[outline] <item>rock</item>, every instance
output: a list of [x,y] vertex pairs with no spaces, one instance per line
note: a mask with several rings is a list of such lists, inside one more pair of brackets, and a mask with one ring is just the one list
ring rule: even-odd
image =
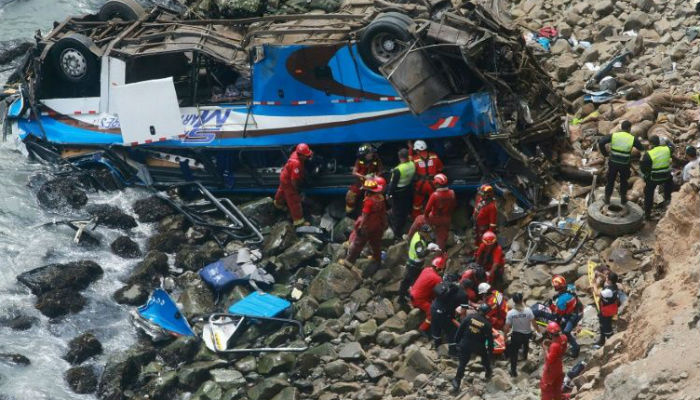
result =
[[124,258],[139,258],[142,254],[138,244],[132,240],[127,236],[120,236],[111,243],[110,247],[113,253],[118,256]]
[[403,397],[409,395],[412,391],[412,384],[405,380],[400,380],[394,384],[391,388],[390,392],[392,396],[399,397]]
[[669,55],[673,61],[680,61],[684,59],[691,51],[690,47],[685,42],[679,42],[674,45],[670,50]]
[[186,231],[190,224],[183,214],[174,214],[173,215],[169,215],[161,219],[158,224],[158,232],[179,231]]
[[183,336],[178,338],[164,347],[158,353],[167,366],[176,367],[180,364],[191,362],[193,358],[200,348],[200,341],[194,337]]
[[145,304],[150,294],[147,288],[142,283],[132,283],[124,286],[119,289],[113,294],[113,298],[118,304],[122,304],[134,306],[139,306]]
[[404,347],[408,345],[418,339],[422,335],[416,330],[411,330],[407,332],[399,335],[394,336],[393,341],[396,345]]
[[292,387],[287,387],[283,389],[280,392],[272,398],[272,400],[296,400],[300,399],[299,391],[296,388]]
[[650,27],[652,21],[647,13],[639,10],[633,10],[629,15],[624,25],[624,30],[633,30],[637,31],[642,28]]
[[428,374],[435,370],[435,365],[433,361],[427,351],[421,348],[415,347],[410,347],[406,353],[406,356],[404,362],[404,367],[409,367],[416,371],[420,373],[424,373]]
[[571,46],[567,40],[562,38],[560,38],[555,41],[551,47],[550,52],[554,55],[560,55],[565,53],[569,53],[571,50]]
[[215,262],[224,256],[223,250],[217,249],[218,251],[205,250],[190,246],[182,247],[176,254],[175,261],[175,267],[189,271],[198,272],[200,269],[209,264]]
[[352,231],[355,221],[347,217],[345,217],[337,222],[333,228],[332,235],[332,240],[337,243],[341,243],[347,241]]
[[109,358],[101,375],[97,391],[97,397],[101,400],[122,400],[124,397],[124,390],[137,379],[141,367],[152,361],[156,354],[154,349],[147,347],[142,347],[138,346],[130,349],[124,352],[115,353]]
[[578,62],[570,54],[561,55],[556,63],[555,75],[559,81],[564,81],[575,71],[579,68]]
[[407,314],[403,311],[400,311],[380,325],[379,329],[380,331],[399,332],[405,332]]
[[72,339],[68,344],[68,350],[63,358],[73,365],[77,365],[91,357],[101,354],[103,350],[102,345],[98,339],[91,333],[84,333]]
[[280,254],[292,245],[297,239],[294,229],[291,223],[287,221],[279,222],[273,225],[269,234],[265,240],[262,252],[266,257]]
[[177,375],[176,371],[165,371],[152,378],[146,385],[140,388],[140,392],[144,394],[144,399],[146,396],[150,399],[164,399],[175,398],[177,386]]
[[226,361],[218,359],[214,361],[205,361],[182,365],[177,374],[179,385],[193,390],[199,387],[202,383],[209,375],[209,370],[226,365]]
[[384,389],[382,388],[377,387],[373,386],[369,386],[365,391],[360,393],[359,396],[359,400],[380,400],[384,398]]
[[598,0],[593,4],[593,8],[596,14],[600,17],[604,17],[610,14],[614,11],[614,4],[612,0]]
[[65,379],[72,391],[78,394],[87,394],[96,392],[98,382],[96,373],[92,367],[86,366],[79,366],[68,369],[64,375]]
[[33,46],[32,42],[19,39],[14,39],[12,40],[4,40],[0,42],[0,65],[4,65],[10,63],[15,60],[26,54]]
[[[408,258],[408,254],[407,250],[408,246],[408,241],[400,241],[386,249],[386,256],[382,263],[386,268],[392,269],[398,266],[402,266],[406,264]],[[399,277],[395,277],[398,279]]]
[[494,371],[493,376],[491,380],[488,385],[493,387],[495,392],[506,392],[510,390],[512,386],[510,378],[502,369],[496,368]]
[[339,331],[341,327],[338,320],[332,319],[327,320],[322,320],[314,330],[310,337],[312,341],[317,342],[324,342],[329,341],[337,337]]
[[271,399],[278,394],[285,388],[289,386],[286,380],[279,377],[271,377],[263,380],[247,390],[247,395],[250,400],[266,400]]
[[302,373],[307,373],[314,368],[317,367],[323,358],[334,359],[338,357],[338,355],[331,343],[325,342],[304,352],[299,356],[297,365],[298,369]]
[[159,233],[149,238],[147,242],[147,249],[151,251],[155,250],[167,253],[175,253],[186,239],[184,233],[179,231],[169,231],[167,232]]
[[243,373],[251,372],[256,370],[257,366],[257,362],[254,356],[247,356],[237,361],[234,365],[235,368]]
[[114,229],[121,229],[125,230],[133,228],[137,226],[136,220],[131,216],[127,214],[118,207],[106,204],[93,204],[86,207],[86,211],[95,219],[98,224]]
[[344,266],[336,263],[332,263],[323,269],[313,280],[310,285],[308,290],[309,294],[319,301],[323,302],[337,296],[337,297],[344,298],[351,294],[358,286],[362,280],[360,274],[357,270],[347,268]]
[[205,381],[199,388],[189,400],[219,400],[222,398],[223,392],[222,388],[219,385],[212,381]]
[[264,197],[244,204],[239,206],[239,208],[244,215],[260,227],[272,226],[276,223],[278,218],[277,214],[277,210],[273,203],[273,199],[270,197]]
[[421,310],[417,308],[412,308],[408,315],[407,314],[406,320],[403,332],[418,329],[420,325],[424,322],[426,317],[425,313]]
[[377,324],[375,319],[371,319],[366,322],[358,325],[355,331],[355,338],[359,343],[367,344],[373,341],[377,333]]
[[230,389],[234,387],[243,386],[247,383],[242,373],[236,370],[228,368],[223,368],[221,369],[214,369],[209,371],[213,381],[226,390]]
[[330,388],[329,388],[331,392],[336,393],[343,395],[343,394],[356,393],[360,391],[361,387],[359,383],[351,382],[338,382],[331,384]]
[[394,341],[394,337],[396,334],[388,331],[380,330],[378,334],[376,336],[376,343],[384,347],[389,347],[393,345]]
[[156,222],[168,216],[175,214],[175,210],[163,200],[156,196],[152,196],[147,198],[138,200],[132,206],[133,210],[137,215],[140,222],[148,223],[149,222]]
[[540,286],[547,285],[551,279],[551,275],[548,268],[545,265],[539,264],[532,267],[528,267],[524,269],[522,278],[528,286]]
[[318,257],[317,245],[315,241],[301,239],[288,248],[277,257],[278,262],[282,264],[286,270],[292,270],[302,265],[312,259]]
[[552,275],[560,275],[564,276],[567,281],[573,281],[578,278],[578,266],[575,264],[569,264],[565,265],[561,265],[554,268],[551,272]]
[[10,317],[6,317],[0,318],[0,327],[8,327],[13,330],[22,331],[30,329],[38,320],[36,317],[24,315],[19,315]]
[[0,362],[8,365],[21,366],[27,366],[31,364],[30,360],[25,356],[20,354],[14,353],[0,353]]
[[57,289],[42,294],[38,296],[35,306],[41,313],[50,318],[54,318],[68,314],[80,312],[84,307],[87,301],[80,293],[72,289]]
[[16,279],[29,288],[33,294],[38,295],[57,289],[72,289],[76,291],[82,290],[86,288],[93,282],[101,278],[103,274],[103,270],[97,263],[87,260],[83,260],[62,264],[52,264],[38,268],[22,273]]
[[294,306],[296,320],[297,319],[304,322],[310,319],[315,313],[319,306],[318,302],[314,298],[310,296],[306,296],[296,302]]
[[38,202],[41,206],[48,209],[63,209],[67,208],[78,209],[87,204],[88,199],[85,191],[79,188],[75,181],[71,179],[60,178],[44,182],[37,193]]
[[329,363],[324,366],[324,371],[327,377],[332,378],[341,378],[350,371],[349,365],[345,362],[341,360],[336,360]]
[[351,342],[344,345],[340,350],[338,354],[339,358],[346,360],[363,360],[365,357],[365,353],[360,343],[358,342]]
[[379,367],[375,364],[371,364],[364,368],[364,369],[366,373],[370,380],[375,381],[377,380],[386,374],[386,372],[385,368]]
[[129,278],[129,282],[150,282],[155,277],[167,274],[169,269],[168,262],[168,256],[163,252],[153,250],[155,251],[149,251],[144,258],[132,271]]
[[344,312],[344,304],[339,298],[335,297],[324,302],[319,305],[315,315],[325,318],[337,318],[341,316]]
[[290,353],[285,353],[281,352],[279,353],[272,353],[266,354],[259,358],[257,365],[257,372],[264,375],[276,374],[280,372],[288,372],[293,368],[297,357]]
[[180,296],[178,302],[182,304],[182,312],[186,315],[191,318],[198,315],[204,315],[213,312],[215,307],[214,300],[214,295],[209,287],[199,278],[198,274],[191,272],[186,272],[179,277],[178,281],[183,283],[184,287]]

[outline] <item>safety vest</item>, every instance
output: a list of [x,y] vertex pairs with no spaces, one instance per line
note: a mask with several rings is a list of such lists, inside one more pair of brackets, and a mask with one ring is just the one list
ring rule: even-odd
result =
[[399,172],[399,180],[397,184],[397,188],[403,188],[408,186],[412,182],[415,171],[415,166],[414,162],[410,161],[405,162],[401,163],[394,169]]
[[439,172],[438,167],[439,157],[434,153],[430,151],[425,159],[419,155],[414,155],[414,162],[416,169],[415,173],[419,175],[420,179],[431,179]]
[[670,176],[671,153],[669,146],[661,145],[649,150],[648,154],[652,162],[651,181],[666,181]]
[[634,136],[627,132],[621,131],[612,133],[611,146],[611,156],[610,161],[619,164],[628,165],[630,162],[630,157],[634,141]]
[[426,248],[427,244],[422,238],[418,231],[412,237],[409,244],[408,255],[409,261],[416,262],[416,263],[421,261],[424,255]]

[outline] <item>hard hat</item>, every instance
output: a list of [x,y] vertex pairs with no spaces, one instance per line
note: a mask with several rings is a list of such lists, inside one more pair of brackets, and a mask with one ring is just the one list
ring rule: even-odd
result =
[[479,189],[479,193],[483,196],[489,196],[493,195],[493,188],[492,186],[487,184],[482,184]]
[[377,192],[382,192],[386,186],[386,179],[381,176],[377,176],[373,178],[374,180],[377,184],[378,189]]
[[492,231],[488,231],[483,234],[482,239],[482,243],[486,245],[492,245],[496,243],[497,241],[497,236]]
[[295,149],[297,153],[307,157],[312,157],[313,153],[307,143],[301,143],[297,145]]
[[420,227],[420,231],[426,233],[431,233],[432,231],[432,227],[428,224],[424,224]]
[[414,142],[413,149],[415,151],[424,151],[428,149],[426,142],[422,140],[418,140]]
[[601,297],[607,299],[611,299],[614,295],[613,290],[609,289],[610,288],[606,288],[601,291]]
[[442,256],[436,256],[432,261],[431,265],[437,269],[441,269],[445,268],[446,262],[446,257]]
[[374,152],[375,150],[373,146],[371,144],[367,143],[362,145],[361,145],[358,150],[358,155],[361,156],[369,154]]
[[491,288],[490,284],[486,283],[487,282],[483,282],[479,284],[478,289],[478,294],[485,294],[489,292]]
[[555,322],[552,321],[547,324],[546,331],[551,334],[559,334],[561,330],[559,324]]
[[384,180],[383,178],[369,178],[364,181],[363,185],[363,189],[368,190],[372,192],[382,192],[384,189],[384,184],[380,184],[380,183],[379,179]]
[[482,314],[487,314],[490,310],[491,309],[487,304],[483,303],[478,306],[478,311]]
[[564,288],[566,287],[566,280],[563,276],[559,275],[555,275],[552,279],[552,284],[555,289]]
[[433,181],[435,185],[440,186],[446,186],[448,183],[448,179],[445,174],[439,173],[440,174],[436,174]]

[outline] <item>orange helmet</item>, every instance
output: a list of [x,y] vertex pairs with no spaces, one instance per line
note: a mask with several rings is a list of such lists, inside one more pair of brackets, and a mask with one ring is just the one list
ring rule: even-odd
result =
[[374,178],[370,178],[366,179],[365,180],[363,184],[363,189],[376,193],[381,192],[384,190],[385,181],[384,178],[378,177]]
[[492,245],[496,243],[497,241],[497,236],[492,231],[488,231],[483,234],[482,239],[482,243],[486,245]]
[[307,143],[301,143],[296,146],[296,152],[306,157],[310,157],[314,154],[313,153]]
[[552,321],[547,324],[546,331],[551,334],[559,334],[561,331],[559,324],[555,322]]
[[559,275],[555,275],[552,279],[552,284],[554,288],[558,290],[561,289],[565,288],[567,284],[566,280],[563,276]]
[[439,173],[440,174],[436,174],[433,181],[436,186],[447,186],[448,182],[448,179],[445,174]]
[[493,196],[493,189],[492,185],[484,184],[480,186],[479,190],[479,194],[483,197],[489,197]]
[[438,256],[433,259],[431,265],[435,268],[439,270],[444,269],[446,265],[446,257],[444,256]]

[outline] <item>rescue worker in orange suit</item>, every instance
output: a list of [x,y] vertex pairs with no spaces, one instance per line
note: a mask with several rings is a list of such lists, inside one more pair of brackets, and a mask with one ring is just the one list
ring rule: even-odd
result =
[[460,281],[471,280],[478,288],[478,285],[484,282],[487,282],[487,276],[485,271],[482,266],[481,266],[475,262],[472,262],[468,264],[466,271],[461,274]]
[[412,302],[412,306],[420,309],[425,312],[426,316],[424,322],[420,325],[419,330],[424,333],[429,333],[431,326],[431,305],[436,296],[434,292],[435,287],[442,282],[441,274],[446,265],[446,256],[437,256],[432,261],[430,267],[424,268],[410,289],[410,293]]
[[456,208],[456,197],[454,191],[448,188],[448,179],[444,174],[440,173],[434,176],[433,182],[436,189],[430,196],[424,212],[415,219],[409,231],[408,237],[410,237],[425,223],[429,224],[432,228],[436,238],[436,243],[444,252],[446,249],[446,245],[449,234],[453,210]]
[[541,400],[562,400],[564,397],[562,386],[564,379],[563,363],[562,360],[567,348],[567,336],[561,333],[560,325],[555,322],[549,322],[546,328],[545,337],[543,344],[545,354],[545,362],[540,383],[541,395]]
[[474,245],[477,249],[485,232],[490,231],[497,232],[497,211],[494,196],[494,191],[491,185],[484,184],[480,187],[475,200],[475,206],[473,214],[474,230]]
[[299,191],[299,187],[304,178],[304,167],[306,160],[312,157],[313,153],[306,143],[298,144],[280,173],[280,184],[275,195],[274,204],[278,209],[288,208],[292,219],[295,226],[304,225],[305,223]]
[[478,264],[483,267],[487,275],[487,283],[492,284],[496,281],[501,281],[503,278],[505,260],[501,246],[498,244],[496,234],[490,231],[488,231],[483,234],[481,243],[474,254],[475,259]]
[[380,175],[382,168],[382,164],[377,153],[375,148],[370,144],[364,144],[359,147],[357,154],[358,158],[353,168],[352,173],[356,180],[350,187],[346,195],[346,213],[352,213],[355,209],[357,203],[361,196],[361,192],[363,183],[367,177],[376,176]]
[[428,198],[435,189],[433,181],[434,177],[443,170],[443,164],[437,154],[429,150],[425,141],[421,140],[417,140],[413,145],[411,154],[410,155],[415,165],[415,172],[414,177],[415,183],[414,187],[412,213],[414,219],[423,213],[423,209]]
[[383,193],[386,183],[385,179],[381,177],[374,178],[369,178],[364,181],[363,188],[367,193],[364,198],[361,215],[356,220],[353,231],[350,238],[350,245],[347,256],[346,261],[352,264],[356,261],[367,243],[370,245],[372,254],[373,263],[363,271],[363,277],[371,277],[378,269],[381,263],[381,240],[384,232],[388,225],[386,203]]
[[489,311],[485,315],[495,330],[502,330],[506,319],[508,309],[506,300],[503,294],[497,290],[493,290],[488,283],[481,283],[478,287],[478,293],[482,300],[489,308]]

